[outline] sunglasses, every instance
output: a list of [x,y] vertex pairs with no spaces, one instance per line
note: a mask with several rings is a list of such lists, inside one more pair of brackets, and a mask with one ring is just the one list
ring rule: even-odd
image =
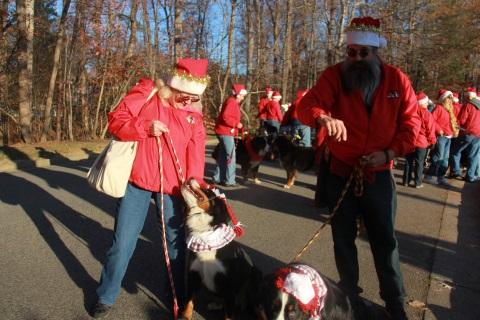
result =
[[347,48],[347,53],[348,57],[352,58],[356,58],[358,54],[362,59],[366,57],[370,54],[371,49],[366,47],[362,47],[358,50],[353,48]]
[[175,102],[184,104],[184,105],[188,103],[189,101],[193,103],[199,102],[200,101],[200,97],[196,96],[182,95],[177,95],[175,98]]

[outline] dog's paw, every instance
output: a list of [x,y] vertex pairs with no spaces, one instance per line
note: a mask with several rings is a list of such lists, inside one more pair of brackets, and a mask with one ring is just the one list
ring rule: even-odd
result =
[[285,184],[283,187],[286,189],[290,189],[291,187],[291,185]]
[[255,184],[259,185],[263,183],[262,182],[260,179],[256,178],[253,180]]

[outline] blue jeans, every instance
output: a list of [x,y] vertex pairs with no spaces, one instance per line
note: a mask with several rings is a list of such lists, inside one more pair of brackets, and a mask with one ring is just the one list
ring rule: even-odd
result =
[[449,154],[451,142],[451,138],[447,138],[443,136],[437,136],[437,142],[433,151],[432,158],[432,162],[430,167],[428,171],[428,175],[433,176],[442,177],[445,175],[448,168]]
[[416,148],[414,152],[406,155],[406,159],[403,176],[403,181],[402,179],[403,184],[408,184],[412,179],[412,173],[414,173],[415,185],[418,186],[422,184],[423,177],[424,163],[427,151],[427,148]]
[[219,141],[220,147],[217,165],[215,169],[213,179],[215,183],[234,184],[236,183],[236,163],[235,142],[233,136],[222,135],[218,135],[217,137]]
[[[99,286],[97,290],[98,302],[111,306],[119,295],[121,284],[137,242],[139,235],[143,228],[150,204],[152,196],[155,202],[158,216],[161,208],[160,193],[148,191],[137,187],[129,183],[124,197],[119,200],[117,207],[117,214],[115,221],[113,242],[108,252],[102,272]],[[185,288],[184,279],[186,246],[183,216],[184,207],[182,198],[164,194],[164,213],[166,229],[166,238],[177,297],[179,304],[183,303],[185,295]]]
[[465,135],[457,138],[455,142],[452,145],[452,151],[450,157],[450,161],[452,173],[458,175],[461,173],[460,163],[462,152],[466,149],[468,162],[468,167],[466,177],[465,177],[467,181],[471,181],[475,179],[477,167],[479,162],[480,152],[480,138],[472,135]]

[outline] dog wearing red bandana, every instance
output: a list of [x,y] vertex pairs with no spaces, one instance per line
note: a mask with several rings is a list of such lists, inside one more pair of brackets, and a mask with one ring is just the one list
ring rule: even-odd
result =
[[284,267],[279,269],[274,273],[266,276],[262,283],[260,290],[258,312],[260,320],[355,320],[350,300],[335,283],[326,278],[313,268],[305,264],[297,263],[292,263]]
[[234,239],[243,234],[243,227],[237,220],[224,195],[216,188],[207,185],[201,187],[196,180],[190,179],[180,189],[186,205],[186,221],[188,254],[187,287],[187,296],[183,318],[188,320],[192,319],[194,304],[194,299],[201,289],[205,288],[223,301],[225,319],[232,319],[237,312],[253,311],[254,301],[254,295],[258,290],[258,285],[263,277],[261,271],[253,265],[252,261],[244,250]]

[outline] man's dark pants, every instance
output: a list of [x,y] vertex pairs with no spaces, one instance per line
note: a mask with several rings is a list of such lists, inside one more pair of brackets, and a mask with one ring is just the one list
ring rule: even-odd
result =
[[403,183],[408,184],[412,179],[412,170],[414,173],[415,185],[418,186],[422,184],[424,167],[424,162],[426,157],[427,149],[425,148],[416,148],[414,152],[406,155],[406,159],[403,176]]
[[[364,191],[362,196],[356,198],[351,187],[332,222],[332,232],[334,243],[334,250],[337,269],[340,277],[340,285],[349,295],[356,296],[361,291],[358,287],[359,273],[359,268],[355,241],[357,233],[356,219],[358,215],[362,216],[368,235],[380,286],[380,295],[385,302],[390,303],[402,302],[405,295],[402,275],[400,270],[398,246],[394,231],[394,226],[397,202],[395,185],[390,170],[377,172],[373,183],[364,182]],[[343,189],[347,179],[330,173],[327,180],[328,189],[327,194],[330,210],[334,207]]]

